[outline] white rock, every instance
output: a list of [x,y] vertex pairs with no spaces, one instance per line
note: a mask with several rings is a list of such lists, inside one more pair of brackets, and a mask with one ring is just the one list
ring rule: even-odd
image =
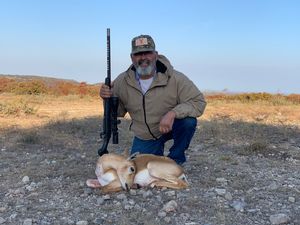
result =
[[164,220],[166,223],[170,223],[171,222],[171,218],[169,217],[165,217]]
[[88,225],[88,221],[79,221],[75,224],[78,225]]
[[107,194],[103,196],[103,199],[106,200],[110,200],[110,195]]
[[290,202],[295,203],[295,198],[293,197],[289,197],[288,200]]
[[22,182],[25,183],[29,183],[30,180],[28,176],[24,176],[22,179]]
[[176,194],[176,193],[173,189],[172,191],[168,191],[164,193],[168,196],[175,196]]
[[9,220],[13,220],[17,217],[17,213],[14,213],[9,216]]
[[168,212],[172,212],[176,211],[176,209],[178,206],[177,202],[173,200],[172,200],[168,202],[163,206],[163,211]]
[[23,225],[32,225],[32,221],[33,223],[32,219],[25,219],[23,223]]
[[135,206],[126,204],[125,206],[124,204],[124,209],[126,210],[130,210],[134,208],[134,207]]
[[0,207],[0,213],[2,213],[6,211],[6,207]]
[[133,189],[130,189],[129,193],[131,193],[129,194],[134,196],[137,195],[137,191]]
[[165,211],[160,211],[158,214],[159,217],[162,218],[167,216],[165,215],[167,215]]
[[277,190],[279,187],[279,185],[275,183],[271,183],[267,188],[270,190]]
[[226,189],[216,188],[215,187],[215,191],[218,195],[223,196],[226,194]]
[[230,206],[232,207],[237,211],[243,212],[244,210],[244,208],[246,204],[244,201],[240,201],[237,200],[233,201],[232,205],[231,203]]
[[130,205],[135,205],[135,201],[133,199],[129,199],[128,202]]
[[278,213],[280,214],[275,214],[270,216],[270,220],[271,224],[276,225],[284,224],[289,222],[290,219],[286,214],[282,213]]
[[226,183],[228,181],[224,178],[222,177],[220,178],[216,178],[216,181],[222,183]]
[[122,200],[127,198],[125,194],[123,193],[119,194],[116,196],[117,199]]
[[143,193],[143,198],[146,198],[151,196],[154,194],[150,191],[152,190],[149,190]]

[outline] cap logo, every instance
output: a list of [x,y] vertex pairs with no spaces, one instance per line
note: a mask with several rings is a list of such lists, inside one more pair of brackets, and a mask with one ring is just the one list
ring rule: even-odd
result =
[[148,45],[148,41],[147,38],[139,38],[135,40],[135,46],[139,46]]

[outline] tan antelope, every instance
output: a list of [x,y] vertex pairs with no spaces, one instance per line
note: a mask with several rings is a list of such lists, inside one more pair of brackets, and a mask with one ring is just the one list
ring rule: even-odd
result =
[[174,189],[183,189],[188,187],[187,179],[182,167],[173,160],[169,158],[164,156],[160,156],[149,154],[138,154],[133,160],[136,166],[136,171],[134,179],[134,184],[143,187],[149,186],[154,187],[166,187]]
[[131,157],[127,158],[123,156],[114,154],[107,154],[100,157],[96,166],[96,171],[97,179],[90,179],[86,182],[89,187],[97,188],[99,187],[104,192],[115,192],[123,189],[127,190],[134,186],[147,187],[145,186],[156,187],[166,187],[174,189],[183,189],[188,187],[188,183],[182,167],[175,163],[176,162],[169,158],[164,156],[159,156],[148,154],[142,154],[132,155]]
[[133,184],[135,174],[136,170],[135,163],[130,159],[132,158],[127,159],[124,156],[111,153],[109,154],[105,154],[100,157],[97,162],[95,172],[97,179],[88,179],[86,182],[87,186],[94,188],[100,188],[104,193],[121,191],[122,189],[129,190]]

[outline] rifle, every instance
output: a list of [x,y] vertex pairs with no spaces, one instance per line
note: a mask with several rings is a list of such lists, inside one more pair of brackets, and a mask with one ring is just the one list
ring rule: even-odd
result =
[[[113,135],[113,144],[118,144],[118,127],[117,127],[120,122],[121,121],[117,119],[117,114],[118,106],[119,102],[118,97],[113,97],[112,95],[112,97],[104,99],[104,111],[103,126],[103,130],[100,134],[100,137],[103,141],[102,146],[98,151],[99,156],[101,156],[108,153],[107,147],[112,133]],[[105,85],[109,86],[111,89],[111,68],[110,35],[110,30],[111,29],[107,28],[107,76],[105,79]]]

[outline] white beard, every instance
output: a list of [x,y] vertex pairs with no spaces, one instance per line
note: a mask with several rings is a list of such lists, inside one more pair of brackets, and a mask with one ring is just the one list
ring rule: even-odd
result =
[[146,68],[142,68],[141,66],[136,67],[137,72],[138,74],[143,76],[144,75],[150,75],[152,72],[154,68],[152,65],[147,66]]
[[148,66],[146,67],[145,68],[140,66],[143,62],[141,61],[136,64],[134,64],[135,67],[137,72],[140,76],[149,75],[154,71],[155,65],[155,61],[153,62],[148,61]]

